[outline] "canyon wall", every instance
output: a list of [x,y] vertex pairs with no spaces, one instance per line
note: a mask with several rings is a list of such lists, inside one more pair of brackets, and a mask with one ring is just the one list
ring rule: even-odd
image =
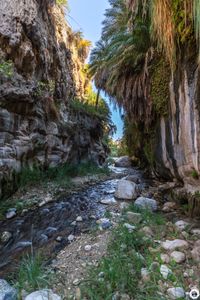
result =
[[54,0],[5,0],[0,2],[0,197],[7,194],[12,188],[13,177],[15,173],[19,173],[22,168],[29,166],[37,165],[45,167],[54,166],[67,162],[73,163],[89,159],[100,164],[104,162],[107,149],[102,143],[103,130],[101,120],[97,117],[71,109],[69,104],[75,97],[79,98],[83,96],[86,82],[82,74],[82,69],[88,52],[88,48],[82,46],[78,37],[77,38],[66,23],[63,8],[57,5]]
[[169,86],[169,93],[168,114],[160,118],[156,126],[155,151],[154,155],[155,161],[155,167],[157,174],[166,178],[176,178],[184,182],[189,189],[199,188],[200,160],[200,96],[200,75],[196,57],[181,64],[177,71],[173,73]]

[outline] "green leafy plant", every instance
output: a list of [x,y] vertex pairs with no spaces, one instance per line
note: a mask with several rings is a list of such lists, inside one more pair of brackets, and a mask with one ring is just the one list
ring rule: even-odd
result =
[[7,76],[5,77],[11,78],[13,76],[14,72],[13,62],[10,60],[6,61],[0,61],[0,75]]

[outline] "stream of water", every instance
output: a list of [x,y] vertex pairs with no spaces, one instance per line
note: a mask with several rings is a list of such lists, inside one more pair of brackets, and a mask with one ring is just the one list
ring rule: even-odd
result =
[[[0,235],[6,231],[10,232],[12,235],[8,242],[0,243],[0,277],[4,278],[17,269],[20,258],[27,252],[40,250],[47,259],[51,259],[56,253],[69,243],[68,238],[67,238],[70,234],[77,235],[82,232],[86,232],[96,225],[96,220],[104,215],[106,209],[106,205],[101,204],[99,200],[106,199],[113,199],[116,186],[119,179],[110,179],[87,188],[80,192],[74,192],[69,196],[62,195],[55,201],[33,210],[28,211],[25,215],[17,216],[13,219],[2,221],[0,223]],[[134,175],[141,179],[142,177],[142,172],[135,169],[112,168],[112,172],[119,173],[121,178],[127,175]],[[82,222],[74,222],[78,216],[82,218]],[[58,236],[61,239],[58,241]]]

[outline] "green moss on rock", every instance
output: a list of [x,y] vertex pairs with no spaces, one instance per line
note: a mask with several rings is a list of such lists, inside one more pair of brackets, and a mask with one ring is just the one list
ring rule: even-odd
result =
[[157,115],[160,116],[167,116],[169,111],[169,100],[170,96],[169,87],[170,77],[171,73],[169,64],[168,64],[162,59],[156,61],[153,65],[152,69],[151,84],[151,96],[153,104],[154,109]]

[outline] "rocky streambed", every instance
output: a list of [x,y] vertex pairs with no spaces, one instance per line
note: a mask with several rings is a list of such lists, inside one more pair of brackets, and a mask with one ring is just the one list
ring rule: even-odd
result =
[[[17,270],[20,259],[25,253],[33,251],[41,251],[46,259],[50,263],[50,267],[56,274],[56,279],[50,288],[64,299],[81,299],[80,283],[84,281],[87,276],[88,267],[98,267],[102,257],[107,256],[107,246],[113,234],[113,230],[121,226],[126,229],[130,236],[135,232],[139,232],[145,244],[148,240],[152,242],[148,249],[148,259],[139,252],[138,256],[142,257],[143,265],[138,275],[138,286],[144,291],[153,281],[158,287],[156,294],[157,299],[194,299],[189,296],[191,291],[198,291],[200,284],[200,225],[199,221],[188,217],[182,210],[178,202],[170,201],[169,192],[174,186],[170,184],[161,184],[155,181],[145,179],[141,170],[130,168],[113,168],[111,173],[117,175],[79,191],[75,191],[70,194],[60,196],[54,201],[20,215],[15,214],[14,210],[10,211],[12,218],[0,222],[0,234],[1,238],[0,249],[0,278],[7,278],[12,272]],[[140,209],[145,207],[154,212],[160,211],[163,216],[162,223],[149,222],[146,215],[133,212],[129,206],[131,202]],[[133,295],[114,291],[112,299],[123,299],[128,300],[135,299]],[[120,247],[124,247],[124,257],[126,257],[126,247],[123,243]],[[102,282],[103,271],[100,277]],[[47,293],[43,291],[40,296]],[[110,286],[105,284],[106,289]]]
[[[16,214],[15,209],[8,210],[7,216],[10,218],[0,222],[0,277],[4,278],[12,272],[16,271],[20,258],[26,253],[32,251],[39,251],[43,252],[46,259],[51,258],[60,250],[72,241],[73,237],[81,233],[89,231],[96,226],[96,221],[104,216],[107,204],[115,203],[114,194],[117,184],[120,179],[110,179],[88,187],[78,192],[72,192],[71,195],[65,195],[65,193],[57,199],[47,204],[32,210],[26,211],[20,215]],[[133,176],[142,182],[142,172],[131,168],[113,168],[112,172],[116,174],[119,178],[130,175]],[[109,227],[109,222],[102,225],[102,227]]]

